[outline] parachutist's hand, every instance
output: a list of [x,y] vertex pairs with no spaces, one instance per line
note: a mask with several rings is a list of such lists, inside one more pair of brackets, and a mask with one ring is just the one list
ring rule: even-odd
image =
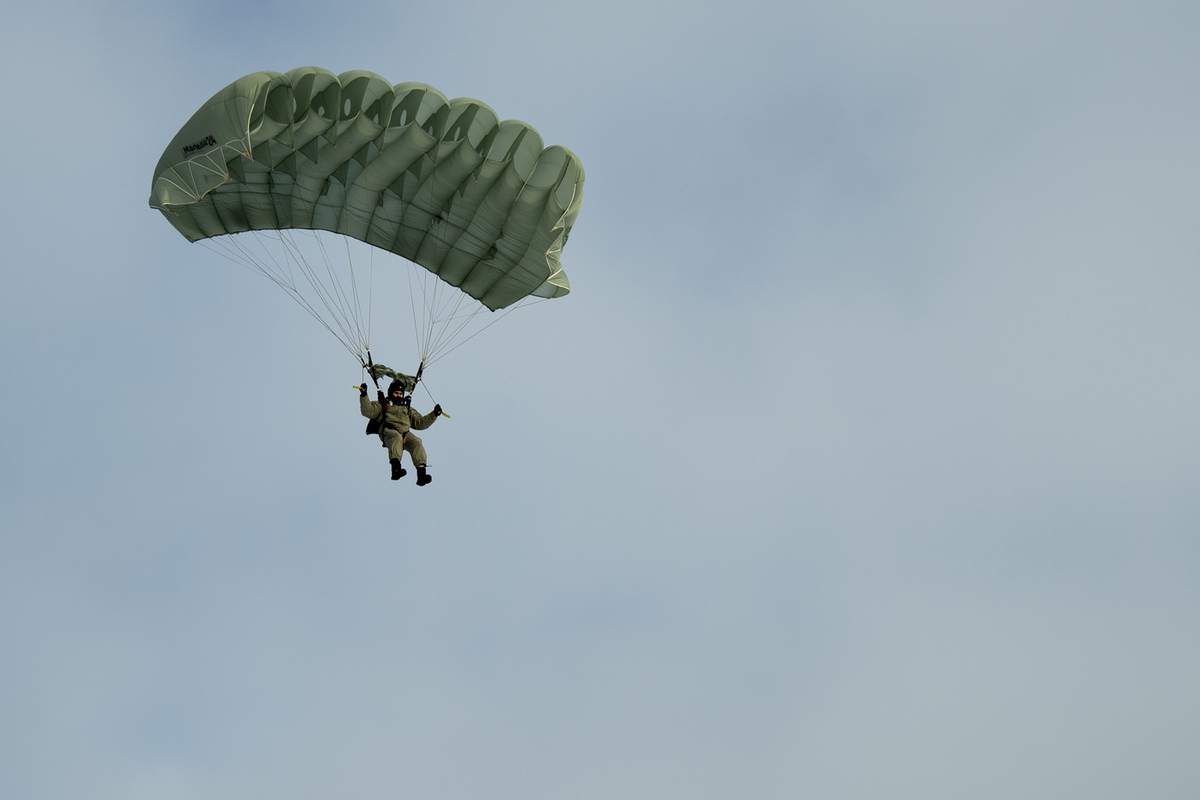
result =
[[442,415],[442,409],[440,404],[435,404],[433,411],[435,417]]
[[360,397],[367,397],[367,388],[365,383],[358,387],[360,391]]

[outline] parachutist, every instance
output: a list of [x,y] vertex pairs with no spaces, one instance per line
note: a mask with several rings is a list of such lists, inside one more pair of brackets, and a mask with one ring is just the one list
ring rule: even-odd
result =
[[[372,403],[366,381],[357,387],[368,434],[378,434],[389,456],[394,481],[407,474],[401,463],[404,451],[411,453],[419,487],[430,483],[422,441],[410,431],[424,429],[445,413],[438,404],[428,416],[412,411],[410,398],[425,369],[527,301],[531,304],[570,293],[560,255],[581,209],[585,175],[579,157],[561,145],[545,146],[540,133],[522,121],[501,119],[488,105],[470,98],[449,99],[432,86],[415,82],[394,84],[376,74],[354,69],[339,75],[318,67],[299,67],[284,73],[262,70],[243,76],[215,94],[178,130],[154,168],[149,202],[188,242],[201,242],[274,282],[342,344],[377,390],[384,378],[396,378],[403,390],[393,396],[396,381]],[[403,375],[374,362],[370,349],[372,308],[413,311],[414,346],[421,359],[415,376]],[[410,269],[408,298],[371,295],[376,254]],[[346,256],[333,258],[333,242]],[[297,282],[293,267],[307,279]]]
[[417,486],[423,486],[433,481],[426,471],[427,456],[421,439],[410,431],[427,429],[438,418],[437,410],[425,415],[420,414],[411,408],[411,400],[405,397],[404,384],[399,380],[395,380],[389,385],[386,399],[382,396],[378,403],[367,400],[365,384],[360,389],[360,410],[362,415],[376,424],[368,426],[368,433],[377,431],[388,452],[392,480],[397,480],[408,472],[401,465],[403,453],[408,452],[417,470]]

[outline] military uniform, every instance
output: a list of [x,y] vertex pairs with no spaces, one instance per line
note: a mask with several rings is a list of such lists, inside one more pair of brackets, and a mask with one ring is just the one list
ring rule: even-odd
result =
[[[424,430],[431,426],[438,416],[435,410],[423,416],[407,405],[394,405],[389,402],[381,423],[382,441],[387,448],[390,460],[400,461],[403,452],[408,451],[415,467],[424,468],[427,463],[427,456],[421,439],[410,430]],[[362,415],[368,419],[379,420],[382,408],[381,403],[368,400],[367,396],[360,396],[360,410]]]

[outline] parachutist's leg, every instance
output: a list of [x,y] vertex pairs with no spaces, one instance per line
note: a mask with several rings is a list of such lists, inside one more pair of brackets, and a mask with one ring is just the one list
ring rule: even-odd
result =
[[405,438],[404,448],[411,454],[413,462],[417,469],[417,486],[424,486],[432,481],[432,477],[428,475],[426,468],[427,458],[421,439],[409,432]]
[[388,450],[389,458],[389,462],[391,469],[391,480],[398,480],[408,472],[402,467],[401,458],[403,453],[402,440],[403,436],[394,430],[386,429],[383,432],[383,437],[384,443]]
[[[385,429],[383,432],[383,439],[384,443],[387,448],[390,462],[393,466],[393,480],[407,473],[401,466],[402,458],[405,449],[404,442],[404,436],[396,431],[391,429]],[[394,473],[399,468],[399,475]]]
[[410,432],[404,438],[403,449],[409,452],[414,465],[419,468],[424,468],[427,463],[427,455],[421,439]]

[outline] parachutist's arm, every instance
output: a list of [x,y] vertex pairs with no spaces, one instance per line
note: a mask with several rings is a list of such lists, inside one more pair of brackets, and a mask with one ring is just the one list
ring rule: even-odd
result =
[[415,411],[410,411],[410,428],[417,430],[423,430],[428,428],[436,419],[438,414],[434,412],[424,415],[420,415]]
[[360,395],[360,411],[363,416],[369,419],[375,419],[380,417],[382,404],[368,400],[365,395]]

